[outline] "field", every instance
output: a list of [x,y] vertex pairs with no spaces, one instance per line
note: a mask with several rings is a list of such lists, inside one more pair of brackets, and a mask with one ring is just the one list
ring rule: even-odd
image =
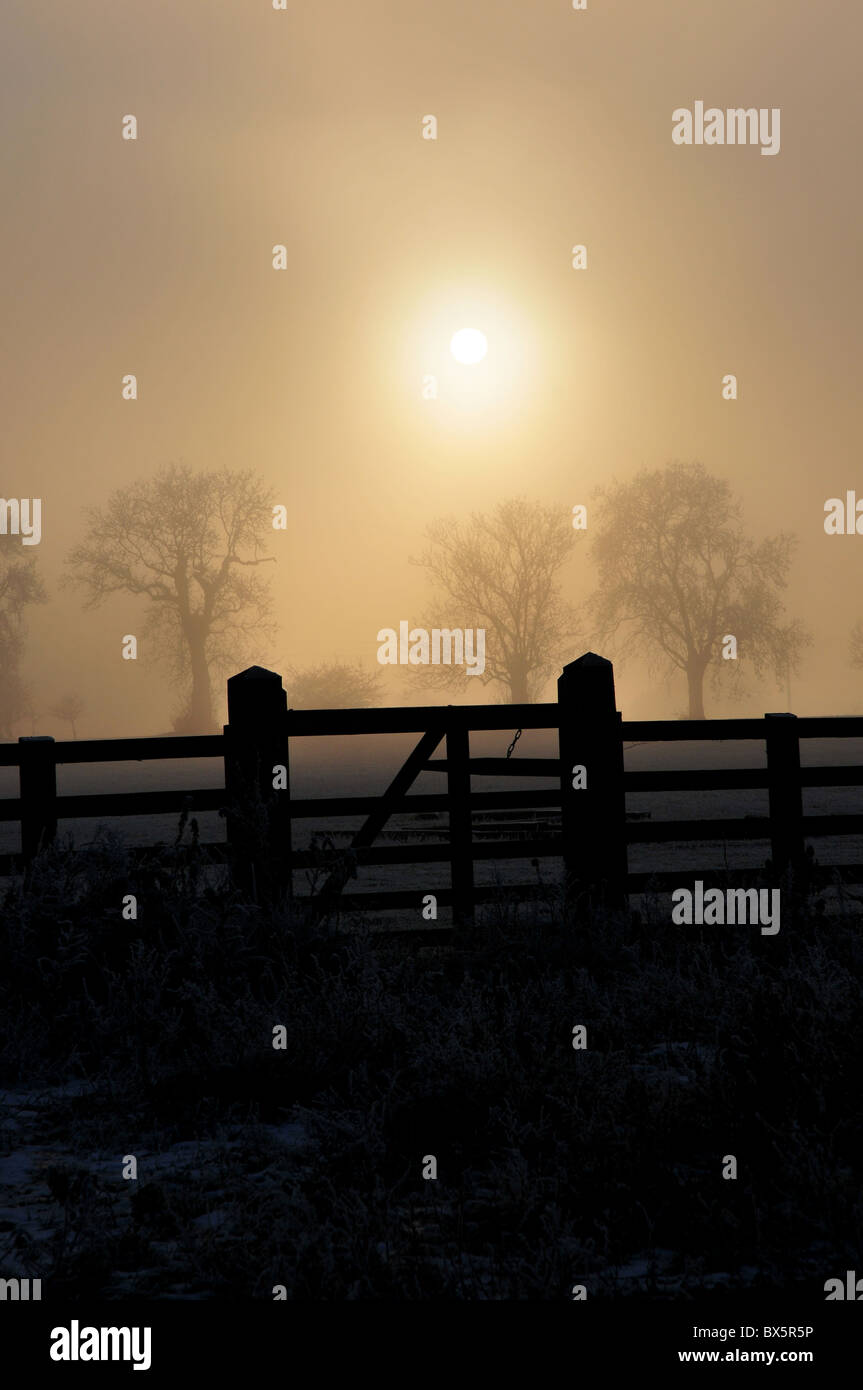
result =
[[[28,895],[7,881],[0,927],[0,1277],[39,1277],[55,1298],[268,1299],[279,1284],[291,1299],[561,1299],[579,1281],[596,1297],[679,1299],[703,1292],[805,1290],[818,1299],[825,1279],[854,1266],[863,1233],[860,1015],[863,968],[860,907],[848,897],[788,904],[780,934],[673,927],[663,901],[644,897],[639,914],[565,920],[549,860],[540,866],[551,891],[543,912],[512,909],[505,896],[446,948],[388,942],[356,918],[347,937],[307,925],[301,912],[266,912],[181,867],[154,880],[129,862],[122,840],[77,823],[87,850],[43,855]],[[322,769],[304,748],[293,767],[296,795],[360,791],[371,768],[379,789],[389,776],[356,740],[353,761]],[[761,793],[732,799],[634,798],[631,810],[654,815],[762,813]],[[140,787],[218,784],[221,767],[142,764],[131,769]],[[630,749],[628,766],[700,764],[704,745]],[[70,767],[60,790],[130,789],[123,770],[106,769],[107,781]],[[175,838],[176,818],[122,824],[130,843]],[[812,809],[854,810],[853,792],[814,790]],[[121,921],[117,904],[128,891],[143,905],[138,921]],[[718,845],[697,847],[698,867],[725,861]],[[524,756],[548,754],[539,736],[524,734]],[[811,761],[840,761],[836,749],[809,748]],[[725,746],[723,760],[752,757],[754,747]],[[738,1161],[736,1181],[721,1177],[728,1154]],[[424,870],[416,892],[432,891],[438,879]],[[578,1024],[587,1028],[586,1049],[571,1045]],[[437,1180],[422,1176],[430,1155],[437,1161]],[[275,1027],[285,1027],[285,1048],[272,1046]],[[137,1178],[122,1177],[131,1155],[137,1159]],[[678,855],[682,879],[696,866]]]

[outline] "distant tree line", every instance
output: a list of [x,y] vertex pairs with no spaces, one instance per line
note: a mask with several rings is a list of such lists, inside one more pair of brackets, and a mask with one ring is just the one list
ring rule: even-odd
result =
[[[788,682],[811,638],[797,618],[786,616],[782,598],[792,563],[796,538],[786,533],[759,539],[747,535],[742,510],[729,485],[697,463],[673,463],[596,491],[588,530],[578,528],[565,510],[520,497],[503,500],[487,513],[432,521],[426,532],[426,548],[409,562],[425,570],[431,582],[428,626],[486,630],[486,658],[483,673],[469,678],[463,665],[411,665],[408,688],[472,693],[479,682],[507,703],[537,700],[554,672],[587,645],[623,660],[638,655],[655,673],[680,673],[686,681],[689,718],[705,718],[705,686],[740,695],[746,670]],[[153,476],[113,491],[104,505],[86,511],[84,536],[67,558],[69,578],[84,594],[87,609],[120,592],[144,601],[142,632],[182,698],[173,723],[177,732],[214,731],[214,682],[251,661],[274,632],[272,597],[264,567],[276,561],[270,550],[276,507],[265,482],[251,471],[195,471],[172,464]],[[4,533],[0,537],[0,736],[9,739],[19,721],[37,719],[32,690],[21,675],[27,614],[47,598],[33,555]],[[288,703],[294,707],[365,707],[381,699],[380,669],[332,658],[313,667],[287,666]],[[564,568],[587,536],[597,584],[578,609],[565,593]],[[84,706],[80,696],[67,692],[46,711],[76,730]],[[851,632],[850,661],[863,667],[862,621]]]

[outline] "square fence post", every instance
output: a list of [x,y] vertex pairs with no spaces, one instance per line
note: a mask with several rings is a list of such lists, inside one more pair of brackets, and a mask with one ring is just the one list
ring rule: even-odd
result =
[[287,697],[279,674],[254,666],[228,679],[228,724],[224,726],[227,835],[235,878],[245,893],[258,902],[276,903],[292,896],[289,749],[287,730]]
[[566,666],[558,681],[559,733],[561,792],[561,824],[567,908],[572,911],[585,898],[592,910],[625,908],[627,901],[627,875],[628,871],[621,714],[616,711],[612,663],[590,651]]
[[469,763],[469,729],[449,726],[446,737],[447,781],[453,921],[454,926],[470,926],[474,919],[474,876],[473,872],[470,774]]
[[22,855],[25,865],[29,864],[39,851],[55,840],[57,827],[57,806],[56,765],[53,738],[48,736],[25,736],[18,739],[20,752],[19,771],[19,792],[21,807],[21,837]]
[[769,813],[771,827],[771,858],[774,872],[780,876],[798,872],[805,862],[800,752],[795,714],[787,713],[769,713],[765,715]]

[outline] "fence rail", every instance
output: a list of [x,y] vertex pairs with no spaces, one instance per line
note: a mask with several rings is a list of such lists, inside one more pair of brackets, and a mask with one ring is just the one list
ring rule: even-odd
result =
[[[679,884],[682,872],[631,873],[626,859],[629,844],[769,840],[772,872],[783,875],[804,868],[807,839],[863,834],[863,814],[802,815],[803,788],[863,785],[863,766],[800,767],[801,738],[863,739],[862,717],[810,718],[778,713],[756,718],[691,721],[624,721],[616,709],[612,664],[590,652],[566,667],[558,683],[558,702],[532,705],[437,706],[354,710],[289,711],[280,676],[255,666],[228,680],[228,721],[223,734],[62,742],[37,736],[0,746],[0,766],[19,767],[19,797],[0,800],[0,820],[21,823],[21,853],[0,856],[0,873],[21,873],[55,837],[58,820],[221,810],[226,815],[228,840],[203,844],[213,862],[229,862],[236,877],[257,897],[291,896],[294,873],[323,865],[328,878],[316,898],[321,909],[379,910],[418,907],[422,894],[409,890],[344,893],[352,865],[450,864],[451,887],[434,891],[440,905],[452,907],[455,925],[469,921],[476,906],[504,893],[513,900],[536,899],[548,890],[536,882],[487,889],[473,883],[476,861],[562,858],[566,891],[616,903],[650,886],[660,890]],[[290,797],[290,740],[297,738],[418,732],[419,742],[382,796]],[[225,763],[225,788],[57,796],[56,765],[220,757]],[[648,822],[626,820],[625,798],[629,792],[766,789],[770,815]],[[767,768],[625,771],[623,743],[742,741],[766,743]],[[517,728],[558,730],[559,758],[470,757],[470,733]],[[519,839],[476,840],[473,814],[548,808],[560,813],[560,828]],[[298,819],[365,816],[346,850],[292,850],[292,823]],[[440,843],[375,844],[391,815],[407,811],[444,814],[448,819]],[[479,776],[550,778],[555,787],[473,792],[470,779]],[[446,791],[407,794],[421,772],[445,777]],[[863,865],[819,866],[821,878],[835,871],[847,882],[863,882]],[[752,869],[723,871],[723,882],[745,884],[753,880]],[[711,882],[718,876],[708,869],[685,872]],[[583,767],[585,786],[575,786],[573,772]]]

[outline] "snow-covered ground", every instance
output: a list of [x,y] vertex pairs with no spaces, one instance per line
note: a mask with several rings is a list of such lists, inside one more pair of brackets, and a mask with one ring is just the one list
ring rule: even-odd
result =
[[66,1240],[85,1240],[101,1231],[113,1241],[136,1229],[136,1203],[193,1206],[180,1239],[150,1240],[150,1248],[158,1263],[149,1268],[111,1270],[102,1292],[112,1298],[140,1294],[176,1299],[199,1299],[213,1292],[190,1276],[189,1246],[203,1239],[235,1239],[237,1185],[265,1196],[284,1182],[287,1166],[314,1162],[315,1148],[302,1124],[293,1123],[235,1127],[217,1138],[170,1143],[157,1152],[136,1144],[137,1179],[123,1178],[123,1154],[94,1148],[88,1151],[55,1137],[57,1104],[90,1094],[84,1082],[70,1082],[61,1086],[0,1089],[0,1273],[3,1277],[42,1278]]

